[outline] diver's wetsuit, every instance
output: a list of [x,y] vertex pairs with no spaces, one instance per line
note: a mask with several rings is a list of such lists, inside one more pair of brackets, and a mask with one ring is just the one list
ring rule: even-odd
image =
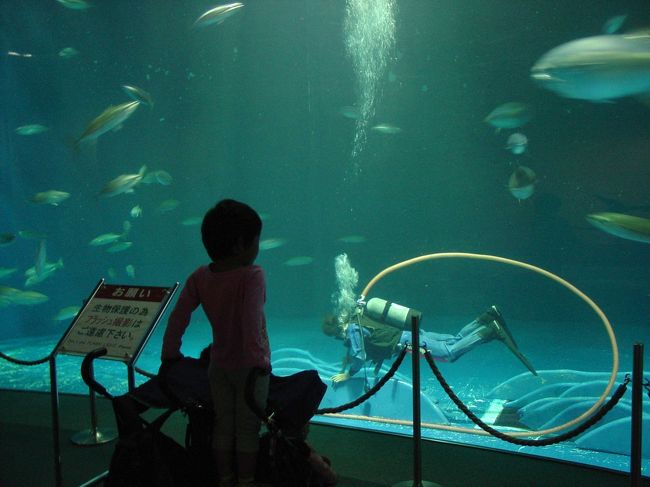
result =
[[[351,376],[357,373],[363,366],[366,360],[370,360],[375,363],[380,363],[398,351],[398,344],[402,346],[412,343],[412,332],[401,329],[379,321],[374,320],[366,316],[361,316],[361,326],[355,322],[350,322],[347,328],[344,344],[349,347],[350,365],[348,372]],[[429,350],[435,359],[452,362],[479,344],[490,340],[483,337],[477,331],[485,326],[480,317],[465,325],[456,335],[438,333],[420,330],[420,346]],[[361,344],[361,333],[363,333],[365,343]]]

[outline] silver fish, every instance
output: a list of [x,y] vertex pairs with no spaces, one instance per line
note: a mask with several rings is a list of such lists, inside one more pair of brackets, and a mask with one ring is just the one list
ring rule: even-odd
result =
[[539,85],[564,97],[599,102],[604,102],[623,97],[644,94],[650,92],[650,36],[647,32],[637,34],[605,35],[582,38],[566,43],[552,49],[542,56],[531,68],[531,76]]
[[69,59],[79,54],[79,51],[72,47],[67,47],[62,49],[58,52],[58,56],[64,59]]
[[163,213],[171,211],[177,208],[181,203],[181,202],[175,199],[168,199],[161,202],[157,209],[158,213]]
[[527,123],[532,118],[532,114],[529,104],[518,102],[508,102],[497,107],[488,114],[484,120],[487,123],[499,129],[508,129],[517,128]]
[[49,190],[42,192],[36,193],[31,199],[32,202],[38,204],[49,204],[54,206],[58,206],[62,202],[70,197],[70,193],[62,191],[54,190]]
[[61,4],[67,8],[75,10],[83,10],[87,9],[92,6],[84,0],[56,0]]
[[112,233],[106,233],[98,236],[92,239],[89,243],[89,245],[94,246],[101,246],[114,243],[122,238],[122,234]]
[[516,132],[510,135],[508,139],[506,148],[515,155],[519,155],[525,152],[528,142],[527,138],[524,134]]
[[20,135],[26,136],[39,134],[49,130],[49,127],[39,124],[31,124],[27,125],[21,126],[15,129],[15,132]]
[[132,242],[128,241],[123,241],[121,242],[117,242],[112,245],[112,246],[107,248],[107,252],[112,253],[120,252],[125,250],[131,247],[132,246]]
[[608,19],[603,26],[602,31],[603,34],[614,34],[619,31],[623,24],[627,18],[627,14],[614,16]]
[[138,218],[142,216],[142,207],[139,205],[135,205],[137,206],[132,207],[129,213],[132,219],[133,218]]
[[98,116],[90,122],[84,131],[75,142],[75,147],[78,147],[81,143],[93,141],[103,134],[119,126],[134,113],[140,104],[140,101],[132,101],[113,106],[109,106]]
[[397,134],[402,132],[401,128],[390,124],[382,123],[371,127],[371,131],[372,130],[379,133],[391,135]]
[[587,221],[602,231],[621,238],[646,243],[650,243],[650,220],[642,217],[618,213],[607,212],[590,214],[586,216]]
[[142,180],[146,169],[146,165],[143,165],[137,174],[125,174],[121,175],[107,183],[104,186],[100,192],[100,196],[109,197],[124,193],[132,193],[134,189]]
[[40,304],[49,300],[49,297],[41,293],[34,291],[20,291],[13,295],[11,299],[12,304],[25,305],[35,305]]
[[285,265],[291,267],[302,266],[311,264],[314,260],[313,257],[307,256],[296,256],[290,258],[283,263]]
[[282,246],[286,244],[288,240],[281,238],[268,238],[270,239],[265,239],[259,242],[259,250],[269,250],[277,248]]
[[25,282],[25,287],[30,287],[43,281],[47,279],[59,269],[63,268],[63,261],[61,257],[57,262],[45,263],[40,273],[37,272],[36,267],[31,267],[24,273],[27,278]]
[[80,306],[68,306],[59,310],[53,318],[54,321],[63,321],[71,319],[75,317],[79,312],[81,308]]
[[202,219],[204,219],[200,216],[196,216],[192,217],[188,217],[181,221],[182,226],[192,226],[199,225],[202,223]]
[[194,22],[193,27],[202,27],[214,24],[220,24],[225,21],[225,19],[231,16],[244,6],[243,3],[237,2],[230,4],[220,5],[209,10],[204,13]]
[[141,102],[147,105],[151,108],[153,108],[154,104],[153,100],[150,94],[144,90],[138,87],[130,85],[123,85],[122,90],[131,98],[136,101]]

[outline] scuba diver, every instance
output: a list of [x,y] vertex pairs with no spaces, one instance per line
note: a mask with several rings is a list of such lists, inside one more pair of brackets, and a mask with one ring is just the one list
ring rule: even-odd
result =
[[[363,313],[352,315],[349,320],[342,322],[334,315],[326,317],[321,327],[325,334],[344,341],[348,351],[341,372],[330,377],[334,384],[342,383],[357,373],[368,360],[375,363],[375,376],[379,371],[383,361],[398,353],[400,349],[412,343],[412,334],[410,327],[412,316],[422,317],[420,312],[379,298],[372,298],[366,303]],[[526,367],[534,375],[538,375],[530,361],[521,353],[501,313],[496,306],[491,306],[483,313],[465,326],[455,335],[431,332],[420,329],[419,346],[429,350],[434,359],[452,362],[479,345],[497,339],[504,343],[508,348]]]

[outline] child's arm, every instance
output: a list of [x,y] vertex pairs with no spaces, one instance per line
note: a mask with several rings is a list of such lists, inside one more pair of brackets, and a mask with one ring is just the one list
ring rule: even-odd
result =
[[167,327],[164,334],[161,356],[161,360],[172,360],[182,358],[181,347],[183,335],[190,322],[192,313],[198,306],[200,302],[197,289],[192,275],[190,275],[183,288],[176,304],[169,317]]

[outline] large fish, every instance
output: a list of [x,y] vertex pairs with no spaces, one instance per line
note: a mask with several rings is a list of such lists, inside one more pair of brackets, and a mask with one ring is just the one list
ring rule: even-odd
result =
[[650,92],[650,33],[596,36],[578,39],[561,45],[550,50],[539,59],[531,69],[531,77],[543,87],[564,97],[587,100],[595,102],[603,102],[622,97],[644,94]]
[[586,216],[587,221],[599,229],[605,232],[618,237],[639,242],[650,243],[650,220],[645,218],[625,214],[608,212],[590,214]]
[[118,127],[133,114],[140,104],[138,100],[107,107],[102,113],[90,122],[82,134],[75,142],[75,147],[78,147],[81,143],[95,140],[101,135],[109,131]]

